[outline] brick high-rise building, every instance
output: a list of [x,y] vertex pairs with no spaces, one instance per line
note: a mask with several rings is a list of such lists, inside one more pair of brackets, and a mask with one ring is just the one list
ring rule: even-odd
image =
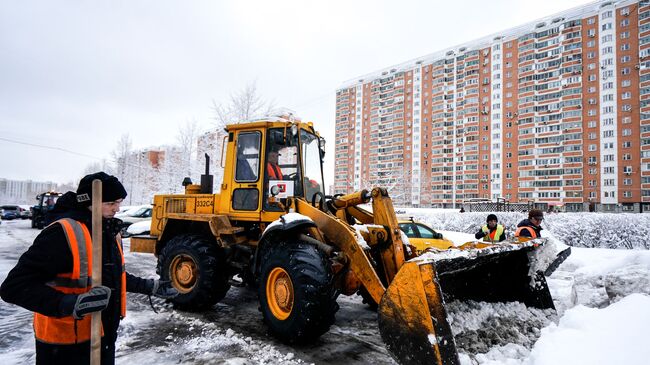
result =
[[337,90],[336,111],[335,193],[345,193],[377,185],[387,187],[399,205],[454,207],[467,200],[503,198],[513,202],[535,201],[543,206],[562,206],[568,211],[650,211],[650,0],[638,1],[601,1],[592,3],[351,80]]

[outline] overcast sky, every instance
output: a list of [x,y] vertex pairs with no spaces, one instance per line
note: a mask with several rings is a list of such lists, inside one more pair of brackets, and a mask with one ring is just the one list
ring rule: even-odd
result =
[[[109,158],[122,134],[129,133],[135,149],[174,143],[179,126],[195,119],[203,130],[213,124],[212,101],[222,102],[251,82],[256,82],[260,94],[277,105],[294,110],[304,120],[312,120],[328,141],[326,184],[332,182],[335,91],[345,81],[355,77],[503,30],[589,2],[582,0],[558,0],[380,1],[152,1],[0,1],[0,178],[63,182],[78,181],[87,165]],[[41,145],[56,148],[48,149],[31,145]]]

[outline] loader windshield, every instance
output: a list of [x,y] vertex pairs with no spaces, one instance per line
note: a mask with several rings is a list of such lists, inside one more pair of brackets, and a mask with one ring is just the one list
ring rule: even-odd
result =
[[311,202],[315,194],[320,193],[324,195],[321,152],[320,137],[301,129],[300,140],[302,156],[302,165],[304,169],[303,179],[304,189],[304,197]]

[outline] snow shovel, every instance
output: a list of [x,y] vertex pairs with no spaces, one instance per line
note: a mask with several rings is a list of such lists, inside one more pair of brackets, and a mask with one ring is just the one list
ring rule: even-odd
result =
[[[96,178],[92,183],[92,287],[102,286],[102,181]],[[101,361],[101,334],[102,328],[101,315],[101,311],[91,313],[91,330],[90,365],[100,365]]]

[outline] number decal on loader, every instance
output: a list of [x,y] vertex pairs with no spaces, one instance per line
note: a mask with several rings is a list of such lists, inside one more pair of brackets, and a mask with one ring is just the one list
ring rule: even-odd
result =
[[213,205],[213,201],[211,200],[198,200],[196,204],[197,207],[210,207]]

